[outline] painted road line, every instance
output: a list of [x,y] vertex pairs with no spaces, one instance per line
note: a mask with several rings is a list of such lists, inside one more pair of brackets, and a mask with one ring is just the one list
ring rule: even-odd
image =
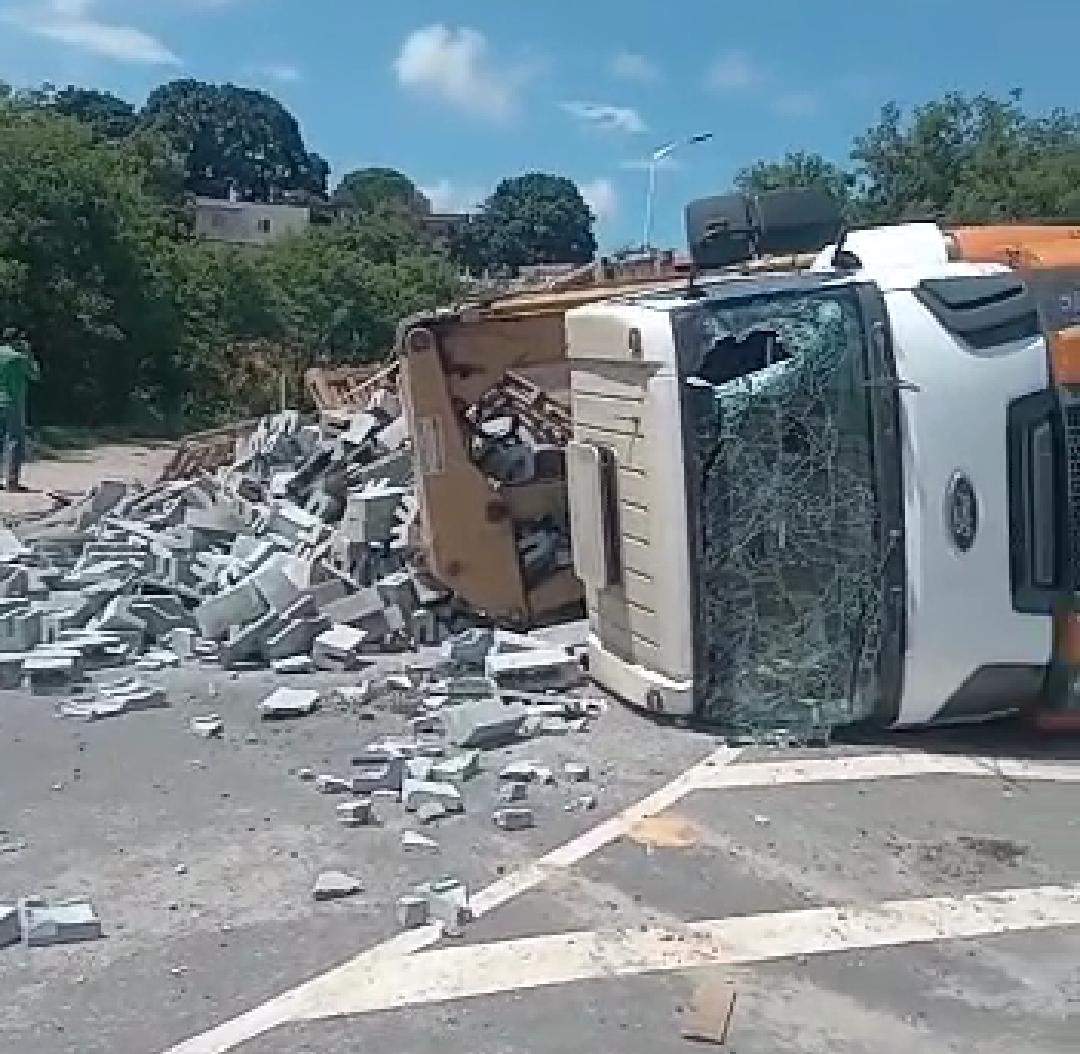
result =
[[576,932],[441,949],[388,961],[360,961],[319,981],[295,1008],[295,1016],[312,1019],[358,1014],[560,984],[707,966],[744,965],[768,960],[1080,926],[1080,886],[1047,886],[962,896],[887,901],[863,907],[821,908],[760,914],[693,923],[681,929]]
[[698,781],[695,790],[716,790],[879,779],[928,775],[995,776],[1011,781],[1018,780],[1080,782],[1080,764],[1063,762],[1045,762],[981,757],[968,755],[898,754],[878,754],[865,756],[795,760],[770,763],[748,763],[724,767],[692,770]]
[[[481,915],[542,883],[554,872],[568,868],[604,846],[623,836],[635,823],[663,811],[699,786],[705,772],[730,765],[741,754],[740,750],[722,747],[682,773],[666,785],[614,816],[551,851],[520,870],[502,878],[475,894],[469,901],[475,915]],[[433,925],[402,933],[367,950],[347,962],[220,1025],[170,1048],[165,1054],[221,1054],[285,1022],[310,1015],[310,1007],[321,999],[321,993],[355,971],[385,961],[410,957],[437,942],[441,936],[441,927]]]

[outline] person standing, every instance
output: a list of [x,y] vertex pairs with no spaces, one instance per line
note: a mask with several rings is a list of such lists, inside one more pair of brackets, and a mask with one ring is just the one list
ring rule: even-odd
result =
[[6,455],[6,488],[12,492],[24,489],[20,482],[21,467],[25,458],[26,434],[27,395],[29,383],[39,379],[40,373],[36,360],[32,357],[28,343],[18,338],[13,331],[6,331],[0,342],[0,456]]

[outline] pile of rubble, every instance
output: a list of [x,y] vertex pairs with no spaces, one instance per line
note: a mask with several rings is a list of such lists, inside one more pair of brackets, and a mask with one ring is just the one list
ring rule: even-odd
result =
[[[0,534],[0,685],[50,693],[64,691],[87,670],[128,664],[155,670],[189,657],[216,658],[229,670],[267,663],[280,673],[357,669],[372,652],[436,644],[476,624],[476,618],[442,586],[412,566],[410,528],[416,516],[408,426],[393,391],[375,391],[367,408],[311,425],[292,410],[266,419],[237,444],[233,463],[210,473],[142,488],[112,480],[101,481],[81,500],[50,516]],[[109,705],[153,706],[142,685],[117,685]]]

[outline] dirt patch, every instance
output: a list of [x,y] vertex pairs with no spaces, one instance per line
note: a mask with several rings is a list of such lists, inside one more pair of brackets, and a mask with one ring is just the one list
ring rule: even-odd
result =
[[671,814],[666,814],[646,818],[632,825],[626,834],[628,838],[651,849],[656,848],[688,848],[697,844],[701,838],[701,831],[693,821]]

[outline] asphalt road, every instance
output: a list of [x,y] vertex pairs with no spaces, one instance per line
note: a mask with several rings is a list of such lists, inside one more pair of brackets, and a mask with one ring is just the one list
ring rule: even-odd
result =
[[[915,944],[918,913],[901,911],[888,945],[826,948],[827,927],[803,920],[808,948],[794,954],[797,912],[838,905],[837,930],[881,902],[941,897],[946,911],[967,895],[1080,883],[1080,785],[1068,779],[1006,779],[989,765],[981,772],[685,790],[654,818],[598,839],[598,825],[669,782],[718,748],[709,733],[657,724],[614,704],[589,732],[532,740],[485,756],[485,771],[465,786],[467,813],[425,831],[439,841],[439,853],[402,852],[399,833],[414,825],[397,804],[380,804],[378,828],[341,829],[334,819],[335,800],[295,778],[297,767],[345,772],[351,749],[405,723],[386,711],[367,721],[328,707],[295,722],[261,723],[254,705],[280,678],[191,668],[158,676],[169,684],[170,709],[84,724],[56,718],[50,699],[0,694],[0,826],[21,849],[0,854],[0,897],[90,895],[103,921],[106,939],[78,946],[0,949],[0,1050],[31,1054],[158,1054],[244,1012],[394,937],[393,900],[415,882],[452,873],[481,891],[566,842],[582,846],[579,860],[485,912],[457,940],[443,940],[412,963],[384,962],[369,1010],[335,1017],[359,989],[320,1004],[321,1019],[288,1022],[234,1046],[245,1054],[340,1054],[363,1050],[481,1054],[581,1050],[645,1052],[693,1050],[680,1033],[695,1008],[732,984],[737,995],[727,1046],[740,1052],[1074,1051],[1080,996],[1080,927],[1047,924],[1038,905],[1001,934],[964,938],[946,921],[941,938]],[[1069,757],[1071,747],[1027,743],[1008,728],[796,752],[745,751],[733,765],[936,752],[1013,757]],[[509,759],[588,762],[599,804],[593,812],[564,811],[582,788],[563,784],[531,791],[537,827],[509,834],[491,825],[498,770]],[[672,949],[695,938],[695,922],[775,916],[781,952],[734,963],[722,938],[712,963],[679,966],[635,945],[662,930]],[[337,903],[314,904],[310,887],[318,872],[335,867],[362,878],[364,893]],[[212,709],[223,715],[225,740],[205,742],[187,731],[190,716]],[[540,984],[530,966],[547,947],[556,982]],[[387,1010],[388,994],[409,989],[411,1005]],[[575,967],[575,948],[596,938],[601,944]],[[354,682],[322,675],[289,684]]]

